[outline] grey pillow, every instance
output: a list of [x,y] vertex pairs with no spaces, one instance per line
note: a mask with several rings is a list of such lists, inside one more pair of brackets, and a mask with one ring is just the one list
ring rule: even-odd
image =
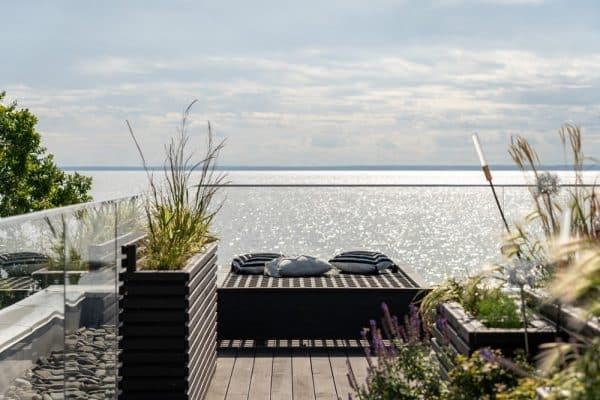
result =
[[265,268],[265,275],[276,277],[292,277],[315,276],[321,276],[332,269],[332,265],[323,260],[310,256],[301,255],[297,257],[282,257],[266,263]]
[[393,271],[397,271],[397,265],[392,260],[382,253],[370,251],[352,251],[342,253],[329,260],[331,264],[339,269],[344,273],[363,274],[377,274],[389,268]]

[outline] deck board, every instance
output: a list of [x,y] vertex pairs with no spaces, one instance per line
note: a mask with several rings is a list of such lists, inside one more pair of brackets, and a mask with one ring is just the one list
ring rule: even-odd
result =
[[323,349],[310,352],[314,389],[315,396],[316,400],[335,400],[338,398],[334,381],[329,355],[327,349]]
[[292,367],[291,350],[286,348],[281,349],[275,349],[273,355],[273,365],[271,387],[271,400],[292,400]]
[[368,373],[368,364],[366,358],[362,355],[355,353],[347,355],[357,381],[360,386],[362,386],[365,384]]
[[[346,375],[348,371],[347,362],[351,363],[358,380],[364,383],[367,374],[365,357],[355,348],[331,347],[324,346],[314,347],[302,346],[300,341],[289,341],[290,347],[272,347],[240,342],[221,345],[218,352],[217,367],[205,400],[328,400],[347,399],[352,392]],[[323,344],[315,340],[316,345]]]
[[251,400],[264,400],[270,398],[273,366],[273,352],[269,349],[257,349],[255,354],[254,365],[251,378],[250,389],[248,399]]
[[313,382],[310,353],[308,349],[302,348],[292,348],[292,392],[294,400],[315,400],[315,394]]
[[329,349],[329,356],[336,392],[339,399],[348,399],[348,394],[353,392],[350,386],[347,375],[348,371],[347,362],[348,358],[345,350],[337,349]]
[[237,355],[231,376],[231,378],[227,392],[226,400],[247,400],[249,395],[250,385],[255,358],[254,357],[255,353],[253,349],[246,351],[239,349]]
[[231,379],[231,375],[234,365],[237,351],[234,349],[226,349],[220,351],[217,360],[216,370],[212,380],[209,386],[205,400],[225,400],[229,383]]

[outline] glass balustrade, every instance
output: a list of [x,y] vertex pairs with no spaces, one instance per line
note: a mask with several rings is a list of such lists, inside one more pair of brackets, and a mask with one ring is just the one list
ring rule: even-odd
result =
[[[138,241],[143,234],[146,216],[141,198],[130,198],[87,204],[0,219],[0,400],[48,398],[55,399],[116,398],[118,380],[116,364],[118,353],[117,331],[119,280],[122,245]],[[488,186],[326,185],[228,185],[219,193],[221,207],[213,222],[213,231],[219,240],[220,279],[225,276],[234,255],[262,251],[276,252],[291,255],[307,254],[327,259],[342,251],[368,249],[385,253],[400,265],[419,274],[429,283],[435,283],[452,276],[460,277],[477,271],[487,264],[502,261],[500,250],[505,229],[491,191]],[[499,202],[511,226],[517,221],[523,221],[533,204],[527,186],[497,186]]]

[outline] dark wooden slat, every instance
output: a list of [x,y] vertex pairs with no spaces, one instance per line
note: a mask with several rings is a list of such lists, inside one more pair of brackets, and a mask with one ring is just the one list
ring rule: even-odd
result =
[[[128,378],[121,380],[119,397],[125,399],[143,396],[165,399],[175,398],[198,399],[203,397],[215,371],[216,363],[216,301],[215,250],[214,246],[207,253],[198,255],[183,271],[131,271],[120,274],[124,281],[120,291],[123,296],[121,301],[120,326],[121,341],[120,370],[121,376]],[[173,288],[160,296],[160,302],[151,291],[157,286]],[[139,356],[145,352],[160,355],[156,359]],[[175,325],[180,329],[171,329]],[[161,328],[155,329],[158,324]]]
[[310,355],[307,349],[303,348],[292,348],[292,391],[294,400],[315,400],[315,396],[311,365]]
[[[385,302],[395,315],[407,315],[409,306],[417,294],[422,293],[421,289],[371,289],[367,290],[347,288],[325,289],[230,289],[218,288],[217,293],[218,298],[217,302],[218,334],[220,340],[231,339],[270,339],[274,338],[291,339],[295,338],[316,339],[330,338],[353,339],[359,337],[360,327],[365,325],[381,307],[381,303]],[[323,304],[329,305],[324,309]]]
[[337,398],[336,390],[328,353],[327,349],[311,349],[310,353],[313,379],[315,396],[316,400],[336,400]]
[[190,375],[190,387],[188,393],[189,399],[203,399],[214,375],[216,367],[216,352],[212,352],[205,357],[203,367],[197,370],[198,374],[194,375]]
[[228,400],[247,400],[249,392],[250,384],[254,362],[254,348],[247,351],[240,349],[237,354],[226,398]]
[[329,349],[329,358],[332,370],[335,387],[338,398],[347,399],[349,393],[354,393],[350,386],[347,375],[348,371],[347,362],[348,359],[345,350],[337,349]]
[[273,353],[273,364],[271,386],[271,400],[292,400],[292,364],[291,353],[289,349],[275,349]]
[[227,349],[225,350],[221,350],[217,359],[217,363],[216,370],[208,390],[205,400],[223,400],[226,398],[227,392],[236,358],[236,349]]
[[255,355],[254,366],[251,380],[249,396],[248,397],[249,400],[265,400],[270,398],[271,388],[271,381],[273,366],[273,354],[271,350],[267,349],[257,349]]
[[258,277],[254,275],[238,275],[233,273],[229,273],[224,280],[222,287],[225,289],[269,289],[281,287],[296,289],[313,289],[317,288],[326,289],[340,287],[360,289],[374,289],[385,288],[389,289],[400,288],[417,288],[421,286],[404,271],[401,268],[397,273],[385,272],[378,275],[364,275],[344,274],[328,276],[310,277],[298,277],[276,278],[264,276]]

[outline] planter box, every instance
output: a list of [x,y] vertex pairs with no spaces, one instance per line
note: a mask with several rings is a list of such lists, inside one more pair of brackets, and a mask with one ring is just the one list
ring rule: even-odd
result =
[[[182,271],[135,271],[135,264],[130,258],[125,260],[127,271],[122,273],[120,325],[120,368],[119,399],[135,400],[140,399],[202,399],[214,372],[216,363],[216,245],[212,245],[204,252],[193,257]],[[135,246],[124,246],[124,252],[135,255]]]
[[[504,354],[509,356],[518,349],[525,349],[524,329],[488,328],[480,321],[467,314],[460,304],[453,302],[442,304],[440,308],[442,315],[447,318],[447,323],[445,335],[434,326],[433,333],[436,343],[447,343],[450,348],[446,351],[457,354],[469,355],[481,348],[488,347],[501,350]],[[555,341],[556,329],[544,319],[534,315],[529,322],[528,332],[529,344],[531,355],[536,355],[540,344]]]
[[83,275],[87,273],[87,271],[74,271],[52,270],[48,270],[47,268],[43,268],[32,273],[31,276],[37,283],[41,289],[47,288],[51,285],[65,285],[65,275],[67,278],[67,285],[76,285],[79,281]]
[[578,308],[570,306],[561,306],[556,303],[549,300],[549,296],[545,295],[543,292],[530,290],[526,292],[526,297],[528,305],[537,310],[540,314],[551,322],[557,329],[563,333],[563,338],[567,339],[572,336],[591,339],[600,336],[600,320],[597,318],[585,318],[585,312]]

